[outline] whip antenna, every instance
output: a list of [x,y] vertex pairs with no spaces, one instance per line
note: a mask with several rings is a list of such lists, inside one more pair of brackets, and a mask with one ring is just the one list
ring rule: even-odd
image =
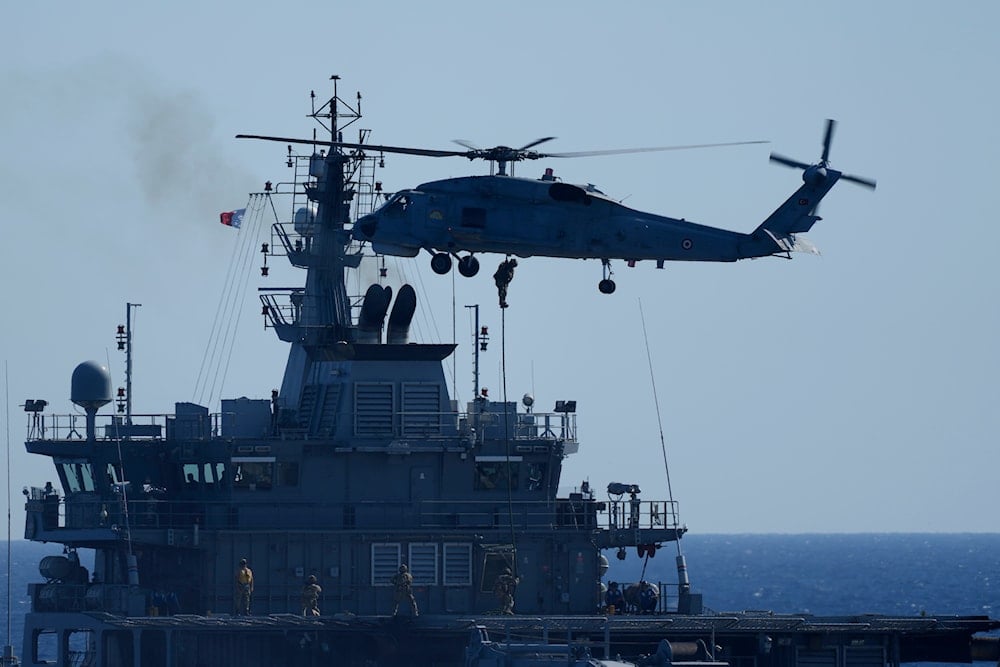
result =
[[[673,516],[675,527],[679,527],[679,512],[675,503],[672,488],[660,408],[658,398],[645,320],[641,300],[639,298],[639,307],[650,378],[656,413],[667,486],[670,511]],[[687,573],[686,562],[680,543],[680,535],[674,540],[677,552],[676,561],[678,576],[678,583],[681,593],[687,593],[690,589],[690,584]]]

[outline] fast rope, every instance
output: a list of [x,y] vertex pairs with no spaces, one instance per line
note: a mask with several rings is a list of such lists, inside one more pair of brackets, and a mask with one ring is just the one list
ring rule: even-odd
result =
[[516,260],[508,256],[506,260],[501,263],[494,276],[497,287],[501,319],[501,362],[502,398],[504,409],[504,435],[507,476],[507,492],[508,514],[513,558],[512,569],[513,576],[517,578],[517,548],[512,497],[511,452],[510,454],[511,443],[509,405],[507,398],[506,354],[505,315],[508,304],[506,300],[508,286],[513,278],[514,268],[517,264]]

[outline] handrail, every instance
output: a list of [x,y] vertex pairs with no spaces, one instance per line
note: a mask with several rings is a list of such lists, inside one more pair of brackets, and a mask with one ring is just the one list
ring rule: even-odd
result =
[[[622,526],[618,521],[621,514],[613,503],[567,498],[504,501],[500,507],[496,497],[480,500],[430,500],[390,503],[382,501],[328,503],[311,501],[293,502],[282,499],[280,515],[275,513],[275,525],[285,526],[325,524],[346,530],[386,529],[405,524],[400,533],[411,529],[492,527],[508,524],[512,520],[523,529],[604,531],[629,536],[635,531],[635,538],[623,544],[644,543],[639,537],[679,531],[677,501],[641,500],[636,525]],[[240,521],[233,511],[254,513],[257,528],[265,526],[271,503],[246,501],[249,496],[265,501],[270,491],[228,491],[213,498],[191,493],[170,496],[160,493],[143,493],[138,489],[128,497],[128,513],[133,531],[145,528],[222,529]],[[125,528],[123,501],[120,497],[102,498],[93,492],[65,498],[32,486],[28,491],[27,520],[47,531],[106,529],[112,538]]]
[[[577,439],[576,415],[572,413],[510,413],[510,428],[504,429],[502,412],[451,412],[393,411],[391,432],[373,434],[372,437],[412,438],[414,443],[423,440],[483,438],[488,434],[493,439],[507,437],[514,441],[542,441],[575,443]],[[231,412],[218,412],[205,414],[183,415],[149,413],[132,415],[131,424],[126,424],[119,414],[96,415],[96,441],[101,442],[114,442],[118,440],[191,440],[191,428],[183,428],[183,437],[170,438],[172,426],[197,424],[199,433],[206,434],[204,439],[229,438],[223,429],[223,421],[238,420],[239,414]],[[77,414],[43,414],[30,418],[26,436],[26,442],[54,441],[83,442],[86,436],[86,416]],[[294,433],[296,429],[288,429],[288,433]]]

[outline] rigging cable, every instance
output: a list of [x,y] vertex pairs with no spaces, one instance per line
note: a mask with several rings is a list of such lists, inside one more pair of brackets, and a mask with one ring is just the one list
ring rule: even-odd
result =
[[[245,294],[250,276],[250,262],[249,257],[245,268],[243,284],[239,290],[234,290],[234,297],[233,301],[235,313],[231,321],[230,334],[228,342],[228,350],[219,385],[219,399],[221,397],[235,345],[236,335],[238,331],[240,318],[239,312],[236,308],[240,295]],[[254,211],[251,223],[251,242],[247,245],[252,249],[256,245],[253,241],[259,238],[260,227],[263,219],[264,206],[260,205]],[[255,196],[260,202],[261,195]]]
[[[6,601],[7,637],[12,638],[11,624],[12,614],[12,594],[11,563],[12,554],[11,541],[11,526],[12,518],[10,493],[11,489],[11,463],[10,430],[9,389],[8,364],[5,359],[4,366],[5,409],[6,451],[7,472],[6,481],[7,528],[7,559],[6,578],[7,582]],[[7,647],[11,645],[7,644],[5,648],[5,656]]]
[[502,397],[504,409],[504,436],[506,460],[507,493],[508,513],[513,561],[512,566],[512,575],[517,579],[517,545],[514,521],[512,495],[511,452],[510,454],[511,443],[509,407],[507,399],[506,362],[505,305],[500,307],[501,321],[501,363]]
[[[242,273],[248,271],[247,262],[249,262],[250,249],[254,240],[251,234],[244,234],[242,226],[238,231],[238,236],[227,272],[227,276],[220,295],[220,303],[215,314],[219,324],[213,331],[207,344],[208,363],[200,385],[200,389],[196,389],[196,399],[198,403],[210,402],[214,391],[214,385],[217,380],[221,358],[223,341],[228,337],[228,330],[232,325],[231,314],[234,298],[237,293],[235,286],[240,282],[239,278]],[[248,228],[252,226],[253,220],[252,216],[244,216]],[[253,201],[252,195],[248,207]]]
[[[259,195],[252,195],[247,205],[248,213],[243,220],[248,221],[246,235],[240,230],[240,241],[228,282],[224,287],[224,302],[221,312],[221,325],[211,343],[212,349],[209,365],[199,396],[199,403],[205,402],[212,403],[216,396],[216,387],[220,382],[220,376],[228,366],[226,359],[231,358],[232,350],[229,350],[229,356],[224,359],[226,346],[232,344],[240,319],[238,303],[249,281],[251,264],[263,211],[263,207],[255,204],[259,199]],[[221,395],[222,388],[221,383],[218,389]],[[211,376],[211,384],[208,383]]]
[[[209,355],[216,337],[218,328],[221,324],[221,316],[227,292],[224,286],[220,294],[208,340],[206,344],[192,397],[192,401],[199,402],[199,391],[204,392],[202,384],[203,379],[207,382],[208,363]],[[234,243],[223,286],[232,284],[232,274],[236,265],[236,258],[242,245]]]

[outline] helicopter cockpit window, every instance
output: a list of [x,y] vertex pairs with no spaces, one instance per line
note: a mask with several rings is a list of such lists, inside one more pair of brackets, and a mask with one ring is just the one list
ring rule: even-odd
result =
[[408,196],[404,194],[395,194],[383,208],[383,212],[390,213],[400,214],[405,212],[410,203]]

